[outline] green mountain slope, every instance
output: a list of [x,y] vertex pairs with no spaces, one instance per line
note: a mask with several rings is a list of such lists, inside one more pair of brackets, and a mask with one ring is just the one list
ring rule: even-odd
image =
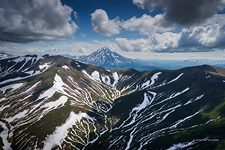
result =
[[[225,138],[223,132],[225,125],[224,111],[225,109],[225,100],[224,96],[225,92],[224,79],[224,69],[212,66],[208,66],[203,66],[187,68],[173,71],[162,72],[154,86],[133,93],[119,98],[114,101],[113,108],[108,113],[108,118],[111,130],[106,133],[95,143],[89,146],[89,149],[119,149],[117,148],[126,149],[189,149],[219,149],[224,148],[224,142]],[[176,81],[168,78],[175,75],[174,74],[181,75]]]
[[95,149],[182,149],[186,149],[190,148],[195,149],[220,149],[224,148],[224,142],[225,138],[223,132],[225,121],[224,115],[225,111],[225,69],[213,66],[206,65],[186,68],[171,71],[165,70],[154,70],[141,72],[134,69],[114,70],[107,70],[101,67],[85,64],[78,61],[59,56],[49,56],[39,57],[34,55],[8,59],[0,61],[1,67],[0,76],[0,145],[2,149]]

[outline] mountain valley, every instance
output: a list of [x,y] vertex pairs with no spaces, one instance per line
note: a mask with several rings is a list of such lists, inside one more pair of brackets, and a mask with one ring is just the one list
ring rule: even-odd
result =
[[225,125],[225,69],[218,67],[207,65],[183,68],[176,70],[158,70],[140,71],[133,69],[120,69],[108,70],[102,67],[98,67],[61,56],[48,56],[27,55],[18,57],[0,60],[0,143],[1,149],[12,149],[16,150],[31,149],[122,149],[126,150],[131,149],[203,149],[224,149],[225,137],[223,133]]

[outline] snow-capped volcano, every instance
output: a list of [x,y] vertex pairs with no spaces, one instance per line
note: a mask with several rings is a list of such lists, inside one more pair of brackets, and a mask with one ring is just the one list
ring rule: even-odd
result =
[[119,69],[123,69],[134,68],[138,70],[146,70],[161,69],[154,66],[144,64],[129,58],[127,58],[115,52],[112,52],[109,48],[105,47],[102,48],[97,50],[89,55],[79,56],[63,55],[63,56],[81,61],[82,62],[83,62],[97,66],[101,66],[108,69],[115,69],[115,68]]
[[86,59],[87,57],[87,63],[95,63],[97,65],[111,65],[113,66],[118,65],[122,65],[135,63],[136,62],[131,59],[124,57],[121,55],[115,52],[110,51],[107,47],[103,47],[105,48],[99,49],[86,57],[81,57],[81,59],[84,58]]
[[122,65],[126,65],[134,63],[137,63],[134,60],[127,58],[115,52],[112,52],[109,48],[105,47],[102,48],[97,50],[89,55],[85,56],[78,56],[74,58],[77,59],[83,62],[100,66],[106,66],[104,65],[113,66]]

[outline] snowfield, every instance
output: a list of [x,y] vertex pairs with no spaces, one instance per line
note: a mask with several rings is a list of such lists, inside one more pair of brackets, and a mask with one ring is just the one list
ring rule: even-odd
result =
[[55,145],[59,145],[61,149],[61,143],[65,137],[66,137],[68,133],[68,129],[71,128],[73,128],[71,127],[77,123],[75,122],[80,122],[82,118],[85,118],[89,120],[93,120],[92,118],[85,113],[81,113],[81,112],[78,114],[73,113],[75,112],[71,112],[69,117],[63,125],[56,127],[56,129],[53,134],[50,135],[46,138],[43,150],[49,150]]
[[62,86],[65,85],[62,80],[61,77],[56,74],[54,79],[53,86],[53,87],[47,90],[42,94],[40,95],[36,101],[37,101],[43,98],[48,99],[53,96],[56,91],[60,91],[62,92],[64,91]]
[[19,84],[14,84],[8,85],[4,87],[0,88],[0,92],[1,90],[4,94],[6,90],[10,89],[15,90],[19,88],[24,84],[22,83],[17,83]]

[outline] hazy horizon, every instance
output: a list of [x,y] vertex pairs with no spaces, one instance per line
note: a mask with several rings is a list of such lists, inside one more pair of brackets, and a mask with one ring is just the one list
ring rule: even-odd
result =
[[219,0],[211,2],[210,0],[183,0],[178,2],[174,0],[169,1],[137,0],[123,0],[122,2],[118,0],[109,0],[105,1],[101,0],[89,1],[85,0],[81,1],[77,0],[72,1],[66,0],[60,0],[44,1],[45,0],[20,1],[14,0],[10,1],[4,0],[0,6],[1,10],[0,15],[0,52],[4,52],[16,55],[37,54],[45,54],[56,55],[60,54],[83,55],[88,55],[97,50],[105,46],[118,53],[128,58],[165,60],[209,59],[218,60],[223,60],[225,57],[224,51],[225,25],[225,0]]

